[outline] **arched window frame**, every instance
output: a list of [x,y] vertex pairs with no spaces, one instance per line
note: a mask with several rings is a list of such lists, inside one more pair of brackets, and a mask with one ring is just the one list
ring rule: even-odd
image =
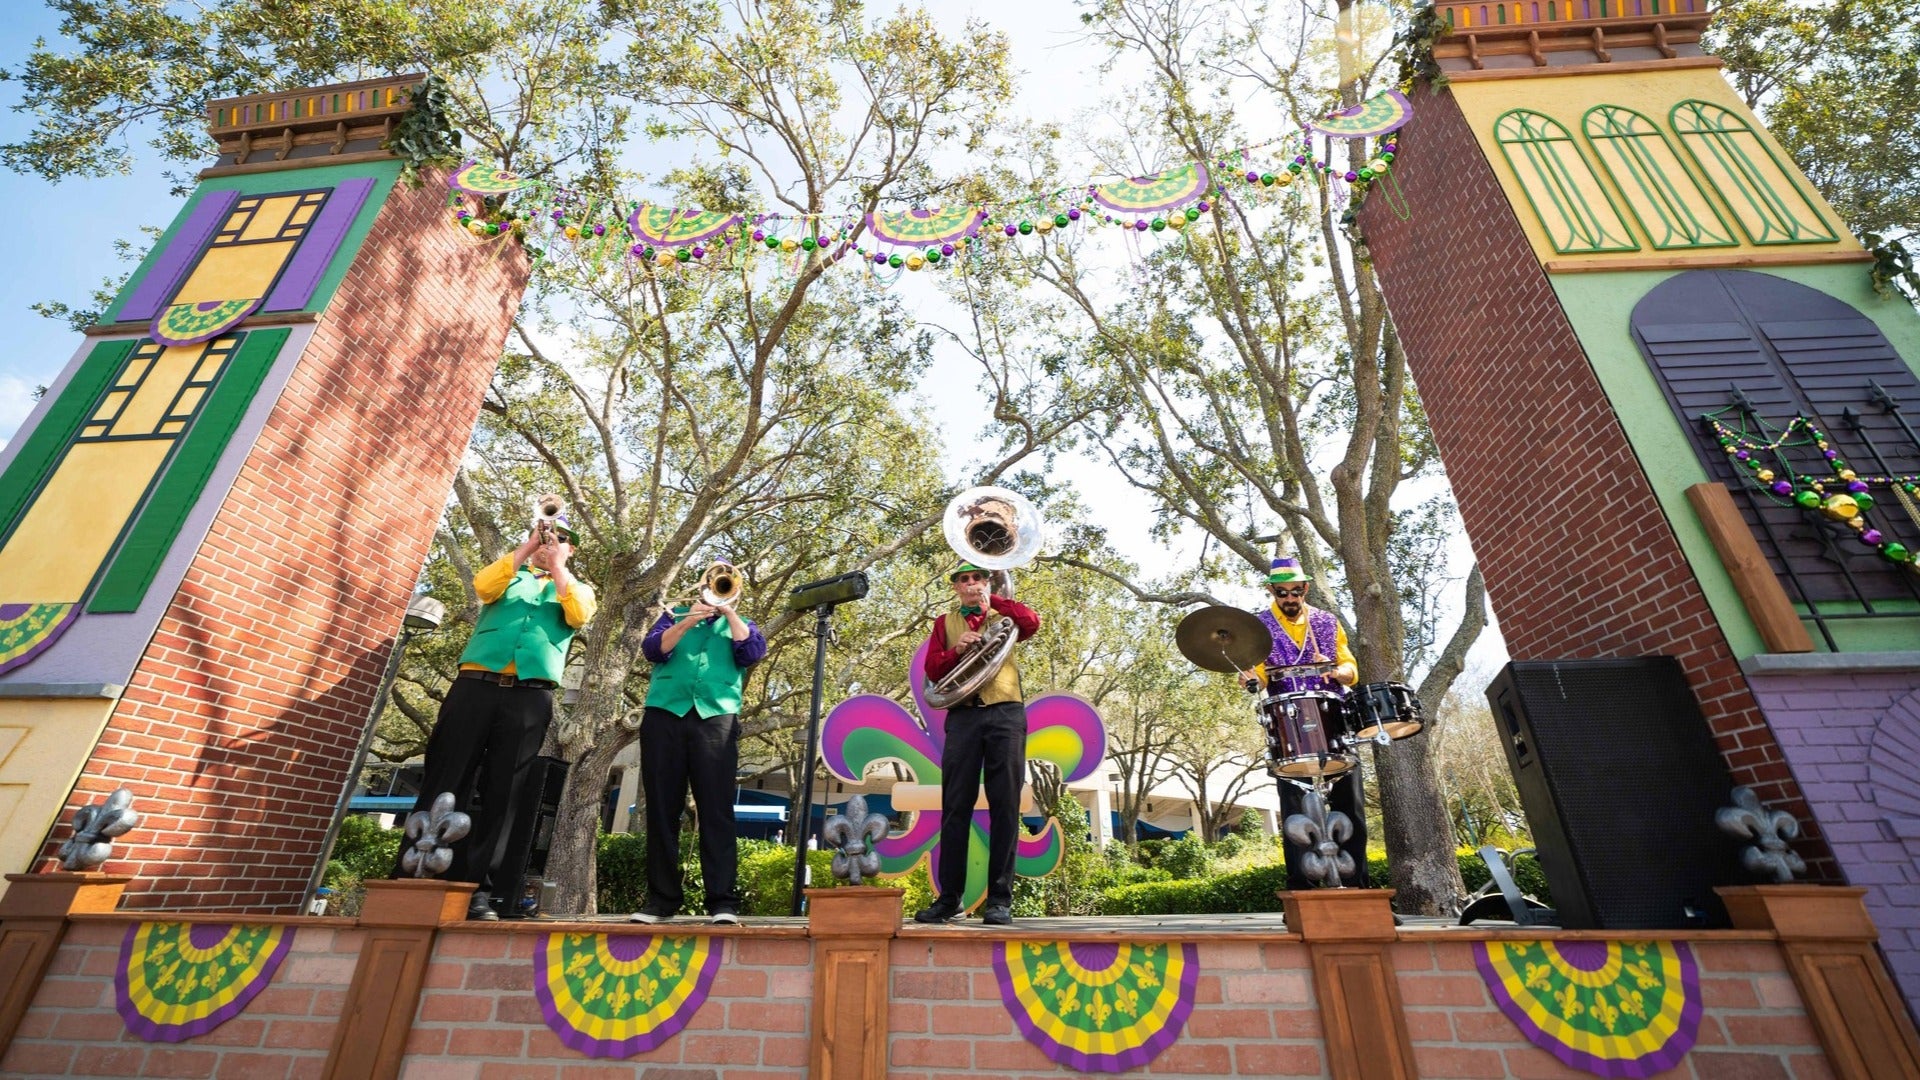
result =
[[[1631,232],[1605,183],[1601,181],[1568,129],[1545,113],[1518,107],[1500,115],[1493,124],[1494,138],[1554,249],[1562,255],[1638,251],[1641,245]],[[1598,206],[1583,193],[1582,176],[1588,183],[1583,188],[1600,194]]]
[[1602,169],[1620,192],[1628,208],[1656,250],[1688,249],[1738,246],[1739,240],[1713,200],[1684,165],[1678,153],[1656,121],[1633,109],[1602,103],[1589,109],[1582,118],[1582,129]]
[[1700,172],[1722,197],[1752,244],[1765,246],[1837,242],[1839,236],[1797,179],[1795,170],[1782,163],[1766,140],[1741,115],[1723,106],[1696,98],[1678,102],[1670,112],[1669,122]]

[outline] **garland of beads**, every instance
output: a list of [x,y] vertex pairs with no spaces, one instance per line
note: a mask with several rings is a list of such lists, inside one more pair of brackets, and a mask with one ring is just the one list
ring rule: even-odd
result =
[[[1725,424],[1713,414],[1703,414],[1718,443],[1739,467],[1746,469],[1757,486],[1783,504],[1793,504],[1810,511],[1818,511],[1851,528],[1860,542],[1872,547],[1887,561],[1913,566],[1914,554],[1903,544],[1887,539],[1883,531],[1872,526],[1865,515],[1877,505],[1871,490],[1877,487],[1910,497],[1920,492],[1920,476],[1862,476],[1849,466],[1810,418],[1796,415],[1772,442],[1761,442]],[[1831,472],[1825,476],[1792,473],[1787,467],[1785,448],[1811,446],[1819,452]],[[1771,455],[1779,469],[1771,468],[1762,455]]]
[[[1288,162],[1264,170],[1249,166],[1250,149],[1241,149],[1213,163],[1215,182],[1188,204],[1148,216],[1111,212],[1095,202],[1096,183],[985,211],[963,239],[918,249],[855,239],[859,216],[755,214],[736,229],[700,242],[659,249],[635,241],[623,254],[661,270],[690,265],[725,266],[749,250],[791,256],[797,273],[811,260],[839,261],[852,254],[875,275],[938,269],[984,253],[990,240],[1002,241],[1066,230],[1076,226],[1117,227],[1132,235],[1181,232],[1229,195],[1229,184],[1250,192],[1289,187],[1305,176],[1345,182],[1357,191],[1387,175],[1398,151],[1397,136],[1388,135],[1358,170],[1338,171],[1315,153],[1310,136],[1303,129],[1300,148]],[[549,242],[591,246],[596,256],[627,236],[625,214],[614,214],[617,203],[596,203],[571,191],[528,185],[512,207],[502,198],[482,200],[477,209],[458,187],[449,192],[450,223],[484,242],[505,237],[525,243],[535,230],[547,232]],[[627,202],[627,214],[638,208],[638,202]]]

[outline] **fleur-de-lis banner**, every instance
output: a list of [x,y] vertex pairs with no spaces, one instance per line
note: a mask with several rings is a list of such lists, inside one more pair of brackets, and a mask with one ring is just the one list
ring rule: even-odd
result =
[[995,950],[993,959],[1003,1003],[1022,1034],[1056,1063],[1078,1071],[1115,1073],[1145,1065],[1178,1039],[1195,1002],[1199,968],[1195,943],[1048,942],[1008,941]]
[[145,1041],[178,1042],[208,1033],[242,1012],[269,983],[290,949],[296,931],[290,926],[216,923],[141,922],[128,927],[115,972],[116,1006],[129,1032]]
[[1697,1037],[1702,1008],[1697,966],[1687,945],[1681,942],[1581,941],[1492,941],[1475,943],[1478,967],[1494,1001],[1530,1041],[1569,1066],[1602,1077],[1645,1078],[1676,1066],[1687,1054]]
[[[860,695],[839,703],[824,719],[821,744],[823,761],[834,776],[849,784],[861,783],[870,767],[883,762],[896,762],[911,776],[911,783],[896,786],[894,804],[900,808],[902,789],[912,789],[932,800],[932,809],[918,809],[907,832],[874,843],[882,878],[906,874],[926,859],[937,865],[941,822],[936,795],[942,781],[940,763],[946,711],[932,708],[924,696],[924,642],[912,659],[911,680],[918,716],[909,715],[896,701],[875,695]],[[1072,693],[1048,693],[1027,703],[1026,758],[1047,761],[1058,767],[1065,783],[1090,777],[1105,754],[1105,728],[1096,708]],[[1037,834],[1020,836],[1016,849],[1016,872],[1027,877],[1042,877],[1057,868],[1063,850],[1057,822],[1049,818]],[[967,882],[960,902],[969,911],[984,900],[988,833],[987,811],[975,810],[970,833]]]
[[724,939],[701,936],[671,937],[662,935],[553,933],[546,935],[534,952],[534,988],[547,1026],[564,1044],[591,1058],[625,1058],[657,1048],[683,1029],[707,998],[722,957]]

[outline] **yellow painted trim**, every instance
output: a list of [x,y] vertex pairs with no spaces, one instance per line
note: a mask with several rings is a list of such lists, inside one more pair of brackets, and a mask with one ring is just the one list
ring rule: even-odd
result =
[[[113,699],[0,698],[0,871],[28,873],[44,839],[65,804],[67,797],[97,742],[117,701]],[[0,894],[4,894],[5,882],[0,879]]]
[[175,442],[170,437],[128,442],[92,442],[73,445],[68,451],[0,552],[0,564],[7,567],[6,603],[71,603],[81,600],[140,503]]
[[1721,248],[1719,254],[1643,256],[1634,258],[1601,260],[1585,257],[1547,259],[1541,265],[1550,273],[1582,273],[1614,271],[1757,267],[1872,262],[1875,257],[1864,251],[1781,251],[1738,253]]

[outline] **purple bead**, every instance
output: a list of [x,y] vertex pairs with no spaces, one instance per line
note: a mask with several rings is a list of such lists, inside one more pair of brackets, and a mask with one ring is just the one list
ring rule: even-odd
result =
[[[757,225],[755,226],[762,224],[766,219],[766,214],[755,214],[752,219],[752,224]],[[757,234],[755,239],[761,239]]]
[[1077,208],[1070,208],[1067,212],[1068,219],[1077,221],[1081,215],[1081,211]]
[[1790,482],[1783,480],[1779,480],[1772,483],[1772,490],[1777,494],[1783,496],[1789,496],[1793,494],[1793,487]]
[[1296,155],[1293,163],[1304,165],[1308,159],[1305,155]]
[[764,230],[756,229],[752,235],[753,241],[757,243],[764,242],[766,235]]
[[1343,178],[1348,182],[1355,182],[1358,178],[1357,173],[1350,170],[1344,173]]
[[552,220],[558,222],[562,220],[564,215],[562,211],[558,210],[554,210],[551,215]]
[[1211,210],[1211,204],[1206,200],[1202,200],[1197,203],[1197,207],[1203,214]]
[[692,248],[691,254],[693,259],[702,259],[707,250],[702,246],[697,245]]
[[943,256],[952,256],[955,252],[954,246],[950,243],[945,243],[941,245],[940,251]]
[[1004,226],[1004,234],[1010,237],[1018,235],[1018,229],[1016,225],[1011,223]]
[[872,260],[879,265],[886,265],[888,261],[888,256],[884,253],[875,253]]
[[1848,492],[1856,494],[1864,493],[1868,491],[1868,485],[1865,481],[1855,480],[1848,483]]
[[1389,141],[1385,145],[1385,152],[1397,152],[1397,143]]
[[1743,462],[1749,461],[1751,456],[1749,451],[1743,449],[1736,452],[1736,459]]
[[1248,171],[1245,175],[1245,180],[1249,183],[1256,183],[1259,179],[1259,174],[1254,171]]
[[464,221],[468,219],[471,216],[469,211],[465,209],[461,209],[456,214],[457,219]]
[[636,242],[630,249],[630,253],[636,257],[642,256],[645,250],[642,244]]
[[1879,529],[1869,528],[1861,533],[1860,539],[1864,542],[1870,545],[1877,545],[1885,538]]
[[604,224],[597,224],[593,227],[593,231],[596,236],[601,236],[605,234],[605,228]]
[[1137,220],[1132,224],[1136,231],[1145,231],[1150,227],[1148,222],[1144,220]]
[[1823,452],[1823,456],[1828,460],[1835,460],[1839,457],[1837,451],[1830,449]]

